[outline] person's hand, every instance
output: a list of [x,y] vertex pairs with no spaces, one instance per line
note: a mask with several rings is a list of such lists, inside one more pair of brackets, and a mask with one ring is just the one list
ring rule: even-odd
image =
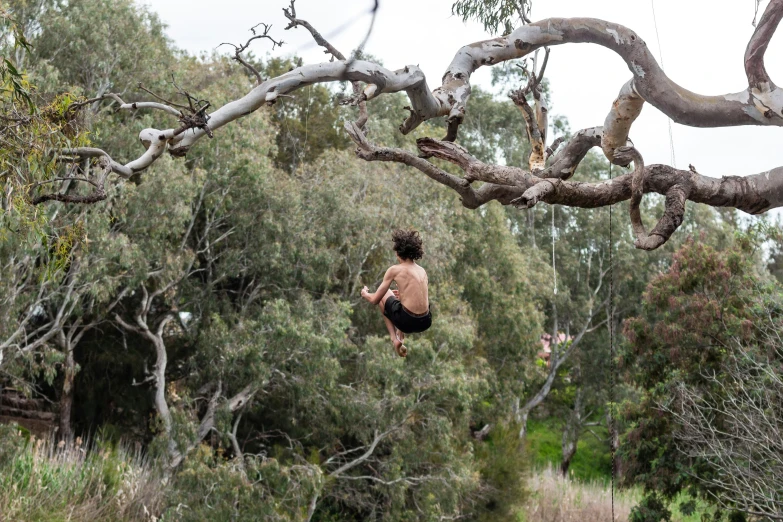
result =
[[369,294],[369,291],[367,286],[363,286],[360,293],[362,297],[366,299]]
[[399,290],[392,290],[393,295],[398,299],[400,299],[400,295]]

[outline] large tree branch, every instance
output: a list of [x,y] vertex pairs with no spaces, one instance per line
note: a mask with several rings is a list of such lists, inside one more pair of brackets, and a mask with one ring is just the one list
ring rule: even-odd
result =
[[[644,42],[636,33],[621,25],[592,18],[551,18],[521,27],[507,36],[468,45],[460,49],[445,74],[443,84],[436,92],[436,97],[441,91],[450,94],[456,99],[449,111],[449,118],[463,118],[470,91],[470,76],[480,67],[522,57],[542,47],[571,43],[591,43],[603,46],[615,52],[625,61],[633,75],[631,87],[636,94],[662,111],[676,122],[697,127],[712,127],[746,125],[783,125],[783,92],[772,85],[755,88],[751,86],[739,93],[720,96],[702,96],[681,87],[666,76]],[[764,16],[755,33],[753,38],[760,41],[769,38],[779,22],[778,10],[783,9],[783,0],[771,0]]]
[[774,88],[774,84],[767,73],[764,63],[764,57],[770,40],[783,17],[783,2],[772,0],[762,16],[747,46],[744,58],[746,74],[750,87],[760,90]]
[[[478,190],[470,192],[457,178],[449,181],[461,195],[472,195],[472,201],[496,199],[504,204],[512,204],[529,208],[539,201],[583,208],[593,208],[615,204],[633,197],[636,179],[636,195],[632,212],[638,212],[638,201],[643,193],[655,192],[666,196],[665,214],[648,236],[645,231],[639,214],[631,215],[637,237],[636,247],[644,249],[654,249],[664,243],[682,222],[686,200],[721,207],[733,207],[751,214],[761,213],[771,208],[783,205],[783,167],[745,177],[729,176],[718,179],[702,175],[694,171],[679,170],[665,165],[643,166],[640,155],[631,148],[621,148],[620,161],[629,163],[638,157],[640,166],[633,173],[619,176],[611,180],[595,183],[575,182],[542,178],[512,167],[490,165],[480,162],[457,144],[424,138],[417,141],[419,148],[424,154],[452,162],[464,170],[466,175],[462,181],[482,181],[488,183]],[[480,198],[485,193],[491,193],[496,197]],[[521,193],[516,198],[508,199],[513,192]]]
[[[633,79],[623,88],[613,113],[620,115],[638,113],[641,99],[652,104],[678,123],[700,127],[713,127],[743,125],[783,125],[783,91],[769,82],[750,87],[738,93],[721,96],[702,96],[682,88],[665,75],[642,39],[631,30],[621,25],[592,18],[552,18],[523,26],[506,36],[468,45],[459,50],[445,73],[441,86],[430,93],[423,72],[416,66],[407,66],[400,70],[392,71],[371,62],[360,60],[348,60],[302,66],[278,77],[263,82],[243,97],[225,105],[209,115],[210,129],[217,129],[276,100],[279,96],[314,83],[342,81],[365,82],[369,86],[364,92],[367,101],[381,94],[405,91],[411,100],[411,113],[400,130],[406,134],[426,120],[440,116],[447,116],[450,124],[450,135],[455,135],[455,127],[464,117],[470,93],[470,76],[480,67],[523,57],[541,47],[572,43],[593,43],[613,50],[624,60],[633,74]],[[184,131],[148,129],[142,131],[140,139],[149,148],[145,154],[124,166],[134,172],[145,170],[167,148],[174,154],[182,154],[207,132],[201,128],[191,128]],[[783,0],[771,0],[752,41],[751,61],[762,59],[765,43],[776,27]],[[605,132],[608,143],[605,149],[612,149],[609,142],[625,146],[629,124],[614,126],[608,125]]]
[[[300,26],[305,28],[311,35],[317,44],[325,49],[325,54],[331,54],[333,58],[342,61],[346,60],[345,56],[330,43],[308,22],[304,20],[296,18],[295,0],[291,0],[289,8],[283,8],[284,14],[290,23],[285,29],[288,30]],[[362,90],[360,82],[356,81],[352,81],[353,97],[342,103],[358,105],[359,109],[359,118],[355,124],[362,130],[368,118],[366,103],[368,97],[368,93]]]
[[[223,106],[194,123],[180,113],[183,126],[172,130],[143,129],[139,137],[147,152],[123,166],[107,157],[112,171],[126,177],[147,168],[167,149],[172,155],[182,155],[204,135],[277,100],[281,96],[314,83],[352,81],[356,92],[351,102],[362,103],[385,93],[406,92],[411,102],[410,114],[399,130],[406,134],[428,119],[446,115],[448,122],[448,139],[454,139],[465,113],[470,93],[470,76],[480,67],[520,58],[543,47],[572,43],[592,43],[612,50],[625,61],[633,77],[623,86],[600,131],[600,145],[609,161],[622,165],[630,164],[628,133],[646,101],[680,124],[701,127],[748,125],[783,125],[783,91],[772,83],[763,66],[764,53],[783,15],[783,0],[771,0],[746,49],[745,64],[750,85],[742,92],[720,96],[704,96],[688,91],[666,76],[641,37],[622,25],[591,18],[551,18],[521,27],[506,36],[471,44],[459,49],[446,71],[440,87],[430,92],[424,74],[416,65],[393,71],[366,60],[346,59],[309,24],[297,18],[292,6],[286,13],[291,27],[304,26],[337,61],[303,66],[263,82],[241,98]],[[686,199],[758,213],[783,205],[783,172],[780,168],[745,178],[724,177],[720,180],[659,165],[637,167],[635,175],[597,184],[566,182],[586,153],[598,138],[598,129],[581,132],[556,156],[547,169],[532,173],[515,168],[486,165],[468,158],[465,152],[433,140],[419,141],[421,151],[458,164],[466,171],[465,179],[451,175],[427,161],[401,149],[374,147],[363,138],[361,124],[347,129],[359,146],[357,154],[368,161],[393,161],[410,165],[459,193],[465,206],[473,209],[491,200],[531,207],[538,201],[584,207],[602,206],[633,198],[633,221],[637,236],[637,247],[654,248],[663,243],[680,224]],[[666,213],[648,236],[637,213],[640,194],[655,191],[666,196]],[[534,114],[523,107],[531,128],[545,134],[542,105]],[[84,157],[106,154],[96,148],[70,151]],[[175,114],[177,109],[152,102],[144,105]],[[487,183],[475,190],[469,185],[473,180]],[[540,186],[544,178],[560,178]],[[359,81],[368,85],[362,92],[358,90]]]

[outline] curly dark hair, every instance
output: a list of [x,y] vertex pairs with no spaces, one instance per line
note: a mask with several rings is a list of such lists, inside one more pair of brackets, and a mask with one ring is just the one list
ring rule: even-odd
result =
[[393,249],[401,259],[414,261],[422,258],[424,253],[422,246],[422,240],[418,231],[410,229],[406,230],[398,229],[393,232],[392,239],[394,244]]

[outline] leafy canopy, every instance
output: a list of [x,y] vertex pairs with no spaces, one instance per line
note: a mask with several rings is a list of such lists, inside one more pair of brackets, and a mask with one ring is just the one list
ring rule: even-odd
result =
[[487,32],[496,33],[501,26],[505,35],[512,32],[515,19],[525,22],[530,12],[531,0],[459,0],[452,5],[452,14],[462,17],[463,21],[475,20],[481,23]]

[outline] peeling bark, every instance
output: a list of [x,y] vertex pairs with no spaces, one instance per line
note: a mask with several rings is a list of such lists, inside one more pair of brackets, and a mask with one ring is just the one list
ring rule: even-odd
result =
[[[590,208],[612,205],[628,199],[632,200],[632,223],[637,236],[636,247],[651,250],[663,244],[681,224],[687,200],[719,207],[732,207],[751,214],[759,214],[783,204],[783,167],[746,177],[730,176],[715,178],[702,175],[694,171],[686,171],[659,164],[645,167],[637,151],[631,147],[622,147],[616,151],[618,160],[625,163],[638,160],[638,167],[630,174],[626,174],[598,183],[575,182],[538,177],[520,169],[484,164],[468,154],[464,149],[455,144],[422,138],[417,142],[422,153],[457,164],[466,174],[463,182],[482,181],[486,183],[474,193],[493,194],[488,198],[470,197],[469,187],[458,187],[464,201],[479,199],[482,204],[493,198],[503,203],[529,208],[541,201],[550,204],[560,204],[573,207]],[[653,192],[666,196],[665,212],[651,232],[647,234],[641,220],[639,205],[642,194]],[[459,185],[452,180],[451,185]]]
[[629,146],[628,139],[631,126],[641,112],[645,100],[634,91],[633,79],[623,86],[620,92],[604,122],[601,144],[601,148],[609,161],[622,166],[627,166],[629,163],[615,157],[615,152],[618,148]]
[[764,65],[764,57],[770,40],[783,17],[783,3],[772,0],[763,14],[747,46],[744,58],[746,75],[751,88],[762,90],[768,85],[774,89],[774,85],[767,72]]
[[[368,61],[358,60],[344,60],[303,66],[260,84],[243,97],[227,104],[210,114],[210,128],[215,130],[276,100],[279,96],[315,83],[342,81],[363,82],[369,86],[364,91],[367,101],[381,94],[405,91],[411,100],[411,113],[399,130],[407,134],[425,120],[445,115],[450,123],[461,122],[464,117],[470,93],[470,76],[480,67],[524,57],[539,48],[570,43],[593,43],[614,51],[627,63],[633,79],[623,87],[616,113],[634,113],[633,106],[626,111],[624,95],[633,95],[655,106],[676,122],[689,126],[710,127],[745,125],[783,125],[783,92],[761,73],[753,73],[755,84],[740,92],[721,96],[703,96],[684,89],[666,76],[643,40],[631,30],[619,24],[591,18],[551,18],[520,27],[507,36],[466,45],[457,52],[443,77],[441,86],[430,92],[423,71],[412,65],[393,71]],[[144,129],[140,138],[146,143],[162,145],[124,166],[135,171],[146,169],[157,157],[158,148],[168,148],[175,153],[183,153],[206,133],[203,129],[193,129],[174,135],[172,130]],[[782,16],[783,0],[771,0],[749,44],[747,54],[748,67],[754,71],[763,69],[763,53]],[[626,144],[622,131],[610,138],[618,143]],[[628,103],[638,104],[638,100],[632,96]]]
[[[355,95],[347,102],[360,105],[384,93],[406,92],[410,100],[409,115],[399,129],[405,135],[430,118],[446,117],[448,125],[447,141],[453,141],[468,108],[471,75],[479,68],[526,56],[540,48],[573,43],[592,43],[612,50],[626,62],[632,78],[622,87],[601,128],[580,132],[546,169],[546,108],[534,88],[535,110],[525,101],[519,103],[529,128],[534,151],[530,159],[531,173],[512,167],[489,166],[464,159],[465,153],[435,140],[419,141],[421,151],[461,165],[466,173],[465,178],[455,177],[404,150],[373,147],[359,137],[366,115],[363,110],[352,138],[360,145],[358,155],[368,161],[396,161],[414,167],[458,192],[465,207],[474,208],[492,200],[529,208],[539,202],[593,208],[633,198],[635,207],[640,193],[657,192],[666,196],[666,213],[648,235],[644,230],[639,215],[632,215],[638,247],[652,250],[667,240],[681,222],[686,200],[717,206],[729,206],[755,214],[783,205],[783,170],[779,168],[741,180],[729,176],[719,180],[658,165],[637,168],[635,185],[626,177],[600,184],[585,184],[566,182],[600,133],[600,144],[605,156],[614,164],[629,165],[632,159],[622,151],[630,146],[629,133],[645,102],[650,103],[677,123],[698,127],[757,125],[783,126],[783,91],[772,82],[763,64],[769,41],[783,18],[783,0],[771,0],[746,48],[745,65],[749,86],[740,92],[717,96],[703,96],[681,87],[665,74],[642,39],[635,32],[619,24],[591,18],[552,18],[525,25],[505,36],[470,44],[459,49],[443,76],[440,86],[430,92],[424,73],[415,65],[392,71],[366,60],[346,59],[309,24],[297,18],[292,6],[286,13],[291,27],[304,26],[336,61],[302,66],[278,77],[263,81],[242,98],[226,104],[208,115],[209,125],[190,126],[161,130],[151,128],[142,130],[139,137],[147,152],[123,166],[98,149],[80,149],[71,152],[85,156],[106,156],[112,171],[125,178],[148,167],[166,151],[180,157],[203,136],[300,88],[322,82],[352,81]],[[104,95],[119,102],[122,109],[154,108],[183,118],[181,111],[157,102],[125,103],[115,95]],[[562,180],[534,188],[544,177]],[[475,180],[487,183],[475,190],[469,184]]]

